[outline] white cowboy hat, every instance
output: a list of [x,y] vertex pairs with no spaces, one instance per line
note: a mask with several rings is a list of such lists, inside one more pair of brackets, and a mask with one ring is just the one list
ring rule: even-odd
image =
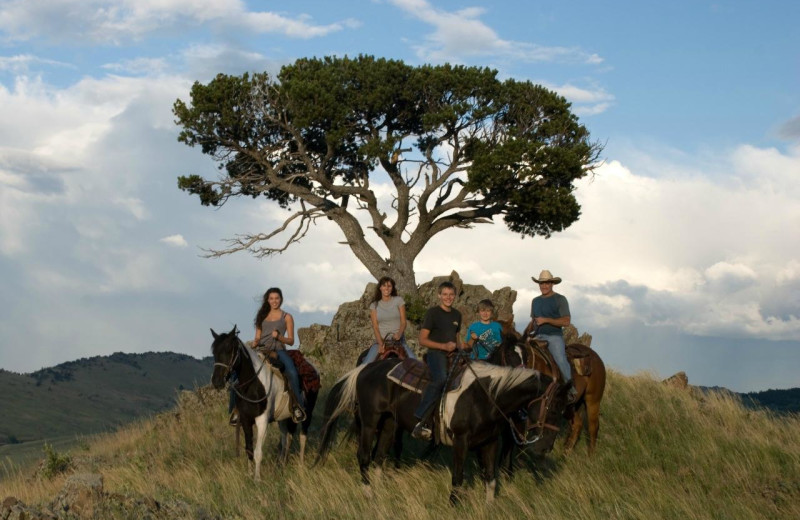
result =
[[532,280],[536,283],[552,282],[554,284],[558,284],[563,280],[559,277],[554,277],[549,270],[542,270],[540,274],[538,279],[532,276]]

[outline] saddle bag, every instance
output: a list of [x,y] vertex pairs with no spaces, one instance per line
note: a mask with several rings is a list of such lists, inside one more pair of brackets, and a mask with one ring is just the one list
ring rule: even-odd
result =
[[569,361],[576,374],[587,377],[591,375],[591,369],[590,352],[581,345],[575,344],[566,345],[566,353]]

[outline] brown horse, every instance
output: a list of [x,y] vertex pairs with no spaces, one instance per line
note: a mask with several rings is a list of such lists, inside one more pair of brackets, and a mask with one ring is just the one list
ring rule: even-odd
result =
[[[575,446],[582,430],[585,413],[587,420],[588,438],[588,451],[590,456],[595,452],[599,425],[599,410],[606,383],[606,372],[604,364],[599,355],[589,347],[578,343],[566,345],[567,354],[571,365],[574,385],[577,392],[576,399],[567,406],[564,416],[570,424],[570,432],[565,442],[565,450],[569,453]],[[523,352],[523,361],[526,367],[535,369],[553,378],[557,378],[561,375],[558,367],[546,346],[546,342],[539,341],[526,335]],[[522,338],[513,328],[513,324],[502,321],[504,333],[515,334],[517,338]]]

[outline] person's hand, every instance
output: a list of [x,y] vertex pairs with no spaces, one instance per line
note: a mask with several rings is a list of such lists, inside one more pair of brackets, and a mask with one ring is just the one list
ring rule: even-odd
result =
[[541,325],[546,324],[546,322],[548,319],[549,318],[541,317],[536,317],[535,320],[537,325]]
[[445,345],[445,349],[443,349],[447,352],[451,352],[455,351],[457,347],[456,343],[451,341],[452,342],[447,342]]
[[471,335],[471,339],[473,340],[477,340],[478,338],[475,332],[472,332]]
[[393,339],[396,341],[400,341],[401,337],[401,335],[397,332],[393,334]]
[[378,351],[380,356],[381,355],[385,352],[385,345],[383,341],[379,341],[378,343],[379,349]]

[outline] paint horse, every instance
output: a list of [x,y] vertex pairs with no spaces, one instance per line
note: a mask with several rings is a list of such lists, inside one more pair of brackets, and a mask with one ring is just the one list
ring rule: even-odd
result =
[[[237,373],[239,382],[233,385],[240,422],[245,438],[245,449],[248,457],[254,464],[254,478],[259,481],[263,446],[267,425],[277,420],[281,432],[280,459],[283,463],[287,462],[292,436],[296,433],[297,425],[290,418],[289,397],[286,384],[278,369],[260,359],[256,351],[244,345],[237,335],[238,331],[235,325],[230,332],[218,334],[211,330],[214,340],[211,348],[215,363],[212,378],[213,388],[222,389],[232,371]],[[300,462],[303,463],[307,435],[317,397],[317,390],[304,391],[306,406],[306,419],[302,422],[299,437],[300,453]],[[256,428],[256,442],[253,448],[253,428],[254,424]]]
[[[444,411],[437,426],[440,443],[452,445],[452,487],[450,497],[451,503],[457,503],[464,476],[464,464],[469,450],[477,450],[485,484],[487,501],[493,500],[496,487],[498,441],[502,429],[506,427],[509,415],[522,408],[527,409],[530,417],[542,416],[539,410],[546,409],[542,425],[527,424],[523,436],[533,429],[535,435],[554,441],[556,428],[550,427],[559,417],[566,403],[569,387],[533,370],[495,366],[480,361],[468,365],[462,377],[460,387],[443,395],[441,407]],[[361,424],[357,456],[363,483],[369,485],[368,469],[372,461],[382,464],[398,427],[410,433],[417,422],[414,412],[420,401],[420,394],[392,382],[386,377],[400,360],[387,359],[358,367],[345,374],[333,387],[327,400],[318,460],[323,462],[335,439],[336,424],[339,417],[356,408]],[[373,452],[376,435],[377,443]]]

